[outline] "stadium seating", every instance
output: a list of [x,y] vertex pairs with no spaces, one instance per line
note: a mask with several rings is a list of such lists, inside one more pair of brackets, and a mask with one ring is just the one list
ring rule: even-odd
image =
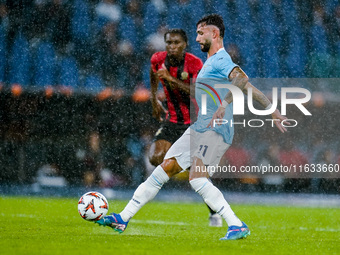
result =
[[123,40],[132,43],[134,50],[139,49],[140,46],[139,33],[137,30],[137,28],[134,19],[129,15],[125,15],[122,19],[119,24],[119,29],[118,27],[120,38]]
[[83,86],[85,92],[92,94],[97,94],[102,91],[105,87],[102,80],[98,75],[94,74],[88,74],[90,75],[86,76]]
[[326,0],[325,3],[325,10],[328,15],[332,15],[333,10],[339,5],[339,1],[337,0]]
[[327,37],[325,29],[322,25],[316,24],[314,24],[311,29],[311,33],[312,49],[313,52],[326,53],[330,50],[329,49]]
[[78,85],[79,79],[79,72],[77,63],[75,58],[73,57],[64,57],[60,62],[59,76],[58,78],[59,80],[58,85],[69,86],[75,89]]
[[161,22],[161,15],[156,9],[155,11],[155,7],[152,2],[150,2],[146,4],[144,10],[144,24],[143,26],[145,35],[149,35],[157,31],[158,27]]
[[56,80],[56,56],[55,51],[53,46],[51,42],[45,41],[40,42],[35,51],[34,57],[33,68],[33,78],[32,82],[34,86],[43,87],[49,85],[55,85]]
[[238,43],[241,53],[244,58],[245,63],[243,64],[243,68],[248,75],[248,76],[253,78],[255,77],[259,77],[258,69],[259,65],[259,61],[260,61],[258,49],[259,45],[257,45],[255,40],[253,40],[255,32],[255,29],[250,26],[246,29],[248,30],[243,31],[242,35],[239,40]]
[[3,83],[7,80],[5,80],[6,62],[7,49],[6,38],[7,40],[6,35],[3,28],[1,26],[0,29],[0,83]]
[[[325,59],[320,62],[320,54],[333,54],[338,51],[340,43],[333,40],[337,37],[327,34],[331,22],[320,23],[313,20],[313,13],[306,13],[305,8],[312,11],[315,6],[311,3],[301,3],[294,1],[284,0],[276,2],[239,0],[233,1],[214,0],[164,1],[160,2],[161,7],[156,7],[154,1],[145,1],[139,2],[142,15],[137,17],[129,11],[128,1],[120,0],[115,2],[121,7],[122,17],[117,26],[117,45],[123,41],[132,43],[134,54],[138,54],[141,62],[146,62],[142,59],[151,52],[146,52],[145,39],[157,30],[160,24],[165,24],[170,28],[183,28],[188,34],[189,47],[188,51],[205,60],[207,55],[201,52],[200,47],[196,42],[195,24],[204,14],[213,13],[218,13],[222,15],[225,21],[226,27],[224,42],[227,49],[229,44],[236,44],[239,48],[242,61],[241,65],[250,77],[320,77],[322,71],[315,63],[324,63]],[[44,49],[37,49],[34,41],[27,42],[32,39],[23,26],[10,41],[6,47],[7,39],[6,31],[0,31],[0,82],[17,83],[25,85],[31,84],[41,86],[48,83],[68,83],[72,86],[79,82],[77,72],[85,68],[93,67],[91,71],[98,71],[93,63],[97,58],[96,41],[100,29],[108,20],[97,16],[95,11],[98,1],[80,0],[75,0],[68,4],[72,5],[70,30],[72,35],[71,48],[66,54],[66,59],[62,61],[60,72],[61,77],[56,77],[54,64],[58,52],[54,53],[50,46],[44,46]],[[339,4],[338,0],[325,0],[322,7],[329,19]],[[124,80],[124,73],[126,68],[117,62],[109,65],[117,65],[117,76]],[[322,77],[339,77],[338,71],[334,67],[330,72],[328,67]],[[41,38],[34,38],[38,41],[45,40],[49,35],[41,34]],[[38,50],[44,51],[47,56],[42,57],[37,54]],[[145,83],[148,79],[140,77],[140,81]],[[142,66],[141,72],[149,68]],[[25,5],[27,12],[31,5]],[[145,78],[148,74],[139,75]],[[71,61],[70,55],[75,58]],[[23,19],[28,17],[24,14]],[[66,72],[68,67],[71,71]],[[309,70],[307,63],[311,66]]]
[[88,1],[82,0],[75,0],[73,4],[73,16],[71,20],[72,26],[72,32],[73,40],[77,41],[88,40],[90,36],[90,25],[91,21],[90,16],[90,10],[89,6]]
[[309,76],[313,78],[326,78],[331,77],[333,66],[332,60],[331,56],[328,53],[316,52],[312,54],[311,55],[309,65]]
[[167,12],[166,23],[169,27],[170,28],[183,28],[185,29],[184,19],[180,18],[183,17],[183,13],[185,10],[185,6],[181,6],[179,3],[179,1],[172,1],[174,2],[170,2]]
[[305,38],[302,36],[302,32],[297,25],[293,28],[295,29],[289,30],[288,41],[289,39],[289,46],[290,50],[287,53],[285,60],[285,65],[287,69],[287,73],[286,76],[295,78],[304,77],[307,60],[307,54],[306,43]]
[[19,84],[23,86],[28,86],[31,82],[31,55],[28,41],[24,35],[19,31],[15,37],[10,53],[9,58],[9,84]]

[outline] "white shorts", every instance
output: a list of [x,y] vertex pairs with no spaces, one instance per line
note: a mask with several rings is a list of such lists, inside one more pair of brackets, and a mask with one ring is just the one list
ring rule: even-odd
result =
[[219,134],[214,131],[207,131],[203,133],[197,132],[189,127],[184,133],[170,148],[166,154],[164,159],[175,158],[182,169],[185,170],[189,168],[192,164],[194,157],[200,158],[205,166],[218,166],[221,158],[230,146],[229,144],[225,143],[223,137]]

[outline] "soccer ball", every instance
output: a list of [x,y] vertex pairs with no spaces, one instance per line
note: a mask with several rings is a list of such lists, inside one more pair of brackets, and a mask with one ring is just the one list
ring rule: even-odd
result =
[[108,203],[106,198],[102,194],[98,192],[92,191],[93,192],[88,192],[83,195],[79,200],[78,205],[78,211],[81,217],[86,220],[91,221],[97,221],[104,217],[107,214],[108,210]]

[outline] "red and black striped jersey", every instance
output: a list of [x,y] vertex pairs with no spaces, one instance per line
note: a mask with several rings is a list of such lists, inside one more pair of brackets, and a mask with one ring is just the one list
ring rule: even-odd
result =
[[[161,70],[163,63],[167,69],[172,76],[186,83],[190,84],[190,80],[196,80],[197,76],[203,65],[202,61],[194,55],[189,53],[185,53],[184,59],[176,66],[171,66],[166,51],[154,53],[151,59],[151,67],[154,72],[157,72],[160,68]],[[192,111],[194,107],[195,114],[195,118],[198,112],[198,107],[195,99],[191,97],[187,94],[177,89],[171,89],[167,81],[160,79],[161,83],[162,83],[167,100],[167,106],[170,117],[168,120],[171,122],[181,124],[190,124],[196,120],[190,118],[190,104],[191,102]],[[192,82],[190,86],[194,86],[194,82]]]

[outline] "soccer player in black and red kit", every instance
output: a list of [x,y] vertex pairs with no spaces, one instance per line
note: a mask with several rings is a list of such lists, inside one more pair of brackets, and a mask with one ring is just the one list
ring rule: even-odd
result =
[[[150,79],[151,85],[151,99],[154,117],[161,122],[163,122],[161,127],[156,133],[154,141],[150,148],[149,155],[150,163],[156,166],[161,164],[166,153],[171,146],[196,119],[191,119],[196,116],[198,111],[198,107],[194,96],[190,97],[190,86],[194,86],[194,82],[191,83],[191,80],[195,80],[203,65],[202,61],[196,56],[185,51],[188,44],[185,31],[181,29],[170,29],[164,35],[164,39],[166,46],[166,51],[158,52],[154,53],[151,59]],[[167,103],[167,111],[163,106],[161,102],[157,99],[156,94],[158,87],[159,81],[162,83]],[[221,217],[209,208],[210,212],[209,222],[210,226],[222,226],[222,221]],[[163,121],[162,115],[164,112],[166,115],[165,121]],[[190,109],[196,112],[190,114]]]

